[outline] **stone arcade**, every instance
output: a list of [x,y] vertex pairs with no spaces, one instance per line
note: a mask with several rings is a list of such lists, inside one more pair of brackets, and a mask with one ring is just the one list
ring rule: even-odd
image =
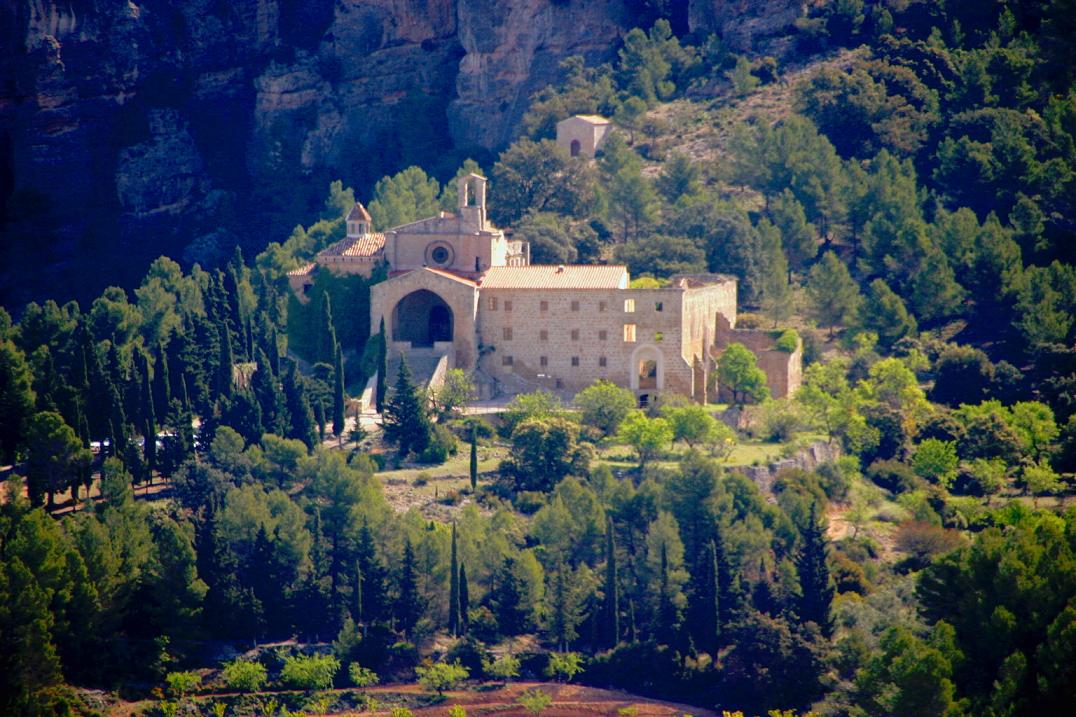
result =
[[574,393],[601,378],[631,389],[643,403],[658,392],[672,391],[702,402],[715,399],[718,392],[711,374],[714,360],[730,342],[741,341],[756,353],[775,397],[788,396],[799,386],[801,350],[786,354],[775,349],[769,332],[736,329],[736,278],[722,275],[678,275],[660,289],[631,289],[627,268],[619,265],[531,265],[527,243],[511,240],[486,217],[486,178],[473,174],[460,178],[458,212],[445,213],[378,233],[372,232],[369,213],[358,203],[347,216],[347,237],[318,254],[314,262],[289,274],[292,287],[301,298],[317,270],[368,275],[381,262],[388,264],[389,278],[371,287],[371,325],[375,331],[384,318],[390,360],[405,354],[420,380],[436,382],[448,367],[472,372],[484,397],[544,388]]

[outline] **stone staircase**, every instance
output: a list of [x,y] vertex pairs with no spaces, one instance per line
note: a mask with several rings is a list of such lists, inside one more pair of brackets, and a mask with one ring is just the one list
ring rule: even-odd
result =
[[443,352],[439,352],[433,349],[410,349],[404,354],[398,354],[389,358],[387,368],[387,389],[392,392],[397,377],[402,356],[406,355],[406,360],[416,386],[429,387],[431,382],[437,376],[439,363],[447,356]]

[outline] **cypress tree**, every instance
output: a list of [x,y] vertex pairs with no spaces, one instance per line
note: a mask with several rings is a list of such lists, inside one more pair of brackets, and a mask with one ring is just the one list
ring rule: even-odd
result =
[[469,590],[465,566],[461,562],[459,574],[459,609],[460,629],[461,633],[466,633],[468,621],[469,605]]
[[[76,399],[77,413],[77,427],[79,436],[82,441],[83,447],[87,449],[91,449],[91,436],[88,419],[85,411],[82,409],[81,402]],[[92,486],[93,476],[93,471],[92,462],[85,464],[82,470],[81,481],[86,491],[87,497],[89,497],[89,493]]]
[[506,635],[517,635],[526,632],[530,627],[530,621],[524,601],[524,590],[519,577],[516,573],[514,558],[505,557],[497,573],[489,597],[491,608],[497,619],[500,632]]
[[372,535],[367,523],[363,523],[356,546],[356,553],[359,570],[361,606],[361,613],[366,624],[378,621],[384,618],[386,605],[385,592],[385,569],[378,558]]
[[300,383],[296,363],[288,359],[283,366],[283,389],[285,404],[290,422],[286,437],[301,440],[309,449],[313,449],[316,443],[315,422],[315,417],[305,392]]
[[801,532],[802,543],[796,562],[801,589],[801,595],[798,606],[798,615],[801,621],[817,623],[824,637],[831,637],[833,630],[831,608],[834,592],[826,560],[826,541],[823,527],[818,519],[816,506],[813,503],[808,523]]
[[607,535],[605,555],[606,561],[604,587],[604,599],[602,607],[602,638],[606,647],[615,647],[620,637],[618,580],[614,538],[612,521],[608,519],[606,529]]
[[375,392],[375,403],[377,411],[381,413],[384,409],[387,386],[387,337],[385,331],[385,324],[383,316],[379,323],[378,346],[378,367]]
[[156,438],[157,431],[153,397],[150,379],[148,358],[143,357],[142,387],[143,409],[143,418],[144,458],[146,465],[147,475],[151,485],[153,472],[157,465]]
[[400,455],[404,456],[411,452],[420,453],[428,446],[430,434],[430,423],[424,400],[420,397],[412,380],[410,371],[405,359],[402,355],[394,393],[387,403],[383,416],[383,425],[386,441],[397,444]]
[[322,317],[320,330],[318,336],[318,345],[317,360],[322,362],[329,363],[333,362],[338,349],[330,296],[327,291],[322,293]]
[[716,577],[720,623],[722,629],[729,625],[734,619],[739,607],[740,601],[739,582],[733,570],[724,542],[721,530],[716,530],[713,542],[716,566]]
[[470,459],[469,464],[470,482],[473,494],[477,489],[478,463],[477,452],[477,427],[472,424],[470,435]]
[[417,564],[412,544],[409,537],[405,543],[398,586],[397,617],[400,626],[405,635],[409,636],[422,615],[423,607],[418,588]]
[[259,346],[256,350],[256,362],[257,366],[251,379],[251,388],[257,400],[261,410],[263,427],[266,431],[279,435],[285,435],[287,431],[287,413],[284,395],[272,371],[271,365],[268,357]]
[[157,348],[155,380],[155,403],[157,415],[166,416],[172,396],[170,373],[167,354],[162,343]]
[[345,404],[344,377],[342,357],[342,353],[338,343],[335,348],[334,387],[333,420],[332,430],[334,435],[339,436],[343,433],[345,426]]
[[699,649],[711,654],[715,652],[720,631],[720,621],[717,552],[714,542],[710,541],[701,553],[692,578],[693,587],[692,592],[690,630],[692,638]]
[[552,613],[550,617],[549,631],[556,643],[559,650],[566,651],[570,643],[578,637],[576,629],[578,622],[578,611],[573,602],[572,590],[569,584],[570,569],[561,561],[557,566],[554,576],[553,589]]
[[230,332],[225,322],[218,323],[219,344],[220,350],[216,381],[216,396],[231,400],[234,394],[233,368],[235,363]]
[[363,602],[363,589],[362,591],[363,576],[361,562],[357,560],[355,563],[355,570],[352,599],[354,610],[353,618],[357,624],[364,625]]
[[319,398],[315,403],[313,407],[315,420],[317,425],[319,441],[324,443],[326,432],[326,420],[323,401]]
[[666,545],[662,542],[660,554],[659,597],[658,612],[656,618],[656,637],[658,642],[664,644],[673,644],[679,622],[678,610],[673,600],[669,578],[667,550]]
[[459,634],[460,601],[459,586],[459,573],[457,547],[457,527],[453,521],[451,532],[450,575],[450,585],[448,625],[450,633],[454,636]]

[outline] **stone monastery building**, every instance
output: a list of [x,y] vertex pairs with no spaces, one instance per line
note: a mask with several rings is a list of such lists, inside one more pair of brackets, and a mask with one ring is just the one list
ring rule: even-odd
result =
[[371,287],[371,327],[375,333],[384,319],[390,360],[405,354],[410,365],[429,367],[415,376],[434,383],[450,367],[471,372],[485,397],[544,388],[575,393],[601,378],[631,389],[644,403],[657,392],[672,391],[702,402],[717,398],[712,373],[713,360],[730,341],[741,341],[757,354],[774,396],[787,396],[800,385],[800,349],[791,354],[774,350],[770,332],[736,330],[736,278],[722,275],[675,275],[666,288],[630,289],[628,269],[618,265],[532,265],[527,242],[510,240],[486,218],[486,178],[472,174],[460,179],[458,212],[445,213],[378,233],[371,231],[371,217],[360,203],[348,213],[346,238],[319,253],[314,263],[290,273],[291,286],[301,297],[318,269],[369,276],[382,261],[389,267],[388,279]]

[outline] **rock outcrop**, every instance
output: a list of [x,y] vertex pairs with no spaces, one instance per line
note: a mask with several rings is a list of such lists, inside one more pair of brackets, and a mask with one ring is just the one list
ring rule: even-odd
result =
[[[159,253],[212,263],[238,240],[250,253],[287,236],[291,228],[317,210],[328,182],[339,177],[365,193],[380,176],[415,163],[445,177],[468,155],[484,159],[510,141],[532,93],[559,77],[561,60],[576,53],[598,62],[614,57],[621,34],[639,22],[627,0],[235,0],[128,0],[0,0],[0,285],[0,305],[43,296],[92,298],[107,282],[130,286]],[[679,23],[690,13],[691,29],[738,37],[787,25],[797,3],[784,0],[685,0],[675,8]]]
[[776,38],[786,37],[796,19],[804,15],[809,4],[807,0],[689,0],[689,22],[692,31],[702,35],[713,33],[720,35],[732,50],[741,53],[759,49],[769,50],[768,45]]

